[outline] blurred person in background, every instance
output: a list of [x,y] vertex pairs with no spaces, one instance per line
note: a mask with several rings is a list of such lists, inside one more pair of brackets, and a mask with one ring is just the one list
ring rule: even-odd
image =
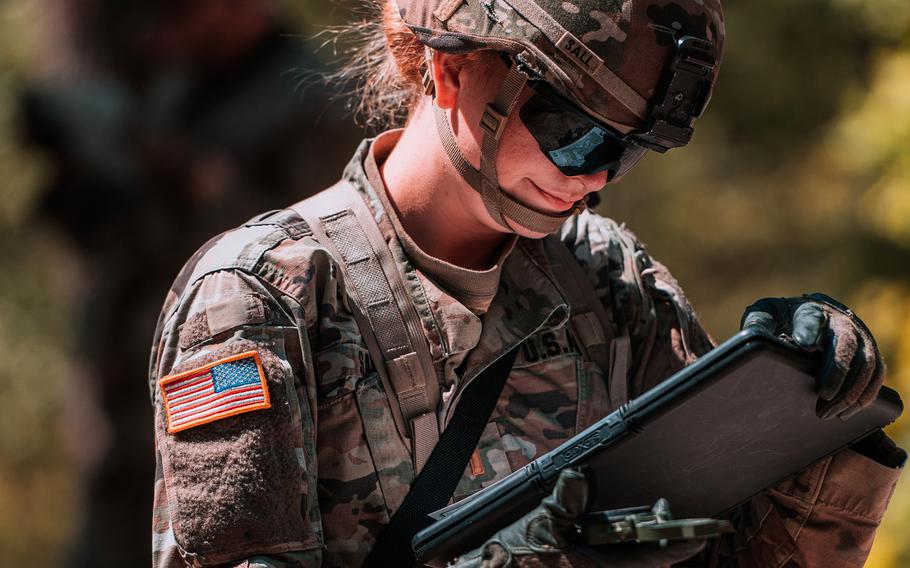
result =
[[[662,82],[686,35],[699,39],[701,62],[715,72],[723,41],[723,21],[718,1],[567,2],[378,2],[381,13],[364,33],[371,41],[340,77],[367,73],[365,110],[405,125],[362,143],[337,186],[309,201],[263,215],[208,242],[182,269],[160,315],[149,380],[156,411],[157,459],[155,565],[353,566],[365,562],[426,461],[417,439],[437,428],[437,412],[450,412],[464,383],[528,337],[535,349],[518,349],[515,366],[454,498],[461,499],[512,472],[700,356],[714,346],[675,280],[629,231],[585,208],[586,196],[621,177],[646,152],[686,145],[691,123],[707,102],[707,87],[670,98]],[[863,564],[906,455],[880,432],[765,491],[731,515],[738,531],[699,552],[699,546],[596,551],[573,549],[561,531],[585,509],[585,479],[568,475],[535,511],[456,563],[465,566],[501,566],[524,561],[568,565],[654,565],[686,560],[712,566],[855,566]],[[827,361],[818,378],[822,415],[847,418],[872,401],[884,377],[884,365],[869,330],[846,307],[822,295],[762,299],[748,308],[741,323],[788,335],[802,347],[822,351]],[[372,330],[362,327],[351,264],[371,257],[355,226],[341,224],[350,213],[383,241],[363,237],[395,261],[389,280],[402,277],[420,318],[417,362],[411,370],[441,391],[422,413],[402,423],[399,393],[375,368],[395,363],[369,347]],[[574,313],[579,304],[563,296],[555,266],[566,249],[602,304],[594,313]],[[598,359],[598,330],[613,343],[609,363]],[[224,404],[217,393],[242,388]]]
[[78,341],[74,376],[66,394],[63,433],[82,480],[81,519],[66,563],[72,566],[139,566],[149,564],[148,521],[153,507],[147,488],[154,477],[153,440],[147,426],[153,420],[141,380],[148,366],[148,343],[156,313],[173,275],[187,255],[210,235],[241,221],[255,211],[276,207],[322,188],[333,176],[323,165],[343,162],[343,156],[325,148],[316,153],[317,143],[326,139],[353,140],[355,130],[339,119],[322,89],[296,90],[294,69],[320,67],[274,2],[266,0],[96,1],[46,0],[49,9],[59,10],[70,32],[51,35],[64,44],[47,46],[61,61],[21,94],[21,112],[28,142],[48,154],[54,172],[43,193],[39,214],[56,225],[70,239],[81,265],[74,310]]

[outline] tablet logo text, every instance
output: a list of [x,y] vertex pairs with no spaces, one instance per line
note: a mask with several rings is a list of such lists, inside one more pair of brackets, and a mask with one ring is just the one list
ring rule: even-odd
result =
[[594,432],[557,456],[557,467],[563,467],[576,459],[588,451],[600,444],[602,440],[602,435],[599,430]]

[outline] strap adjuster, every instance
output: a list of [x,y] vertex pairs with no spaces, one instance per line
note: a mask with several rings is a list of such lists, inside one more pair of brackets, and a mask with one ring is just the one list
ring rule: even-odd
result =
[[428,63],[425,63],[421,74],[423,93],[429,96],[435,96],[435,86]]
[[502,135],[508,115],[500,112],[491,104],[487,104],[480,121],[480,126],[483,131],[491,136],[498,141]]

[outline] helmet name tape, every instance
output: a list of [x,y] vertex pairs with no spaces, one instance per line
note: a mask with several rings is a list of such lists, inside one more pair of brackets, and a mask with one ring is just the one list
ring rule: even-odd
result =
[[[551,15],[533,0],[503,0],[518,13],[538,29],[564,54],[568,55],[572,61],[577,62],[582,69],[626,108],[642,119],[647,118],[647,101],[636,91],[606,66],[601,58],[583,44],[579,39],[563,26]],[[565,48],[569,39],[573,42],[572,48]],[[577,47],[578,53],[574,53]]]
[[590,73],[595,71],[599,65],[603,65],[603,61],[593,52],[589,49],[575,36],[567,31],[558,41],[557,46],[563,53],[581,65],[586,70]]

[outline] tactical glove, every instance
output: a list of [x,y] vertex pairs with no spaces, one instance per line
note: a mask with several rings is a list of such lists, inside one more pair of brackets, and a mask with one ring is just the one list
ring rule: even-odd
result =
[[570,541],[575,531],[575,523],[584,513],[588,498],[588,483],[584,475],[576,470],[563,470],[551,495],[543,499],[539,506],[514,523],[496,533],[483,545],[457,559],[453,565],[458,568],[497,568],[517,566],[553,566],[592,567],[599,566],[628,568],[664,566],[683,561],[698,553],[704,547],[704,541],[678,541],[663,547],[656,544],[641,544],[633,543],[595,547],[574,546]]
[[741,321],[741,329],[754,328],[775,336],[782,336],[808,351],[822,351],[822,365],[816,380],[816,387],[820,398],[818,408],[819,415],[825,419],[837,416],[846,419],[874,401],[883,382],[885,367],[873,336],[865,324],[846,306],[823,294],[816,293],[797,298],[766,298],[759,300],[747,308]]

